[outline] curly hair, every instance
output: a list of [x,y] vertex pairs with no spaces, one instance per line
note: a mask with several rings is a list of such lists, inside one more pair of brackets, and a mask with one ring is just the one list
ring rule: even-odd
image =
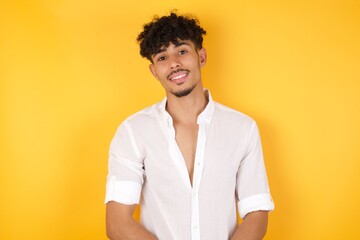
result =
[[140,44],[140,52],[141,56],[148,59],[152,62],[151,56],[156,53],[160,52],[162,47],[168,47],[170,43],[174,44],[178,43],[179,39],[184,40],[191,40],[194,44],[196,49],[201,49],[202,47],[203,37],[201,36],[206,34],[206,32],[203,28],[199,26],[199,22],[196,18],[192,18],[178,15],[173,12],[168,16],[164,16],[160,18],[156,17],[149,23],[144,26],[144,30],[138,35],[137,40]]

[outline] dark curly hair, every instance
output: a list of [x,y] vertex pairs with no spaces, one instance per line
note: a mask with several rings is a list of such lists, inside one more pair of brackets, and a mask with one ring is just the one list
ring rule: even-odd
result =
[[142,57],[146,57],[148,59],[152,62],[151,56],[159,52],[163,46],[168,47],[170,43],[177,44],[179,39],[184,40],[191,40],[194,44],[196,49],[201,49],[202,47],[203,37],[201,36],[206,34],[205,30],[199,26],[199,22],[196,18],[192,18],[178,15],[173,12],[168,16],[164,16],[160,18],[156,17],[149,23],[144,26],[144,30],[138,35],[137,40],[140,44],[140,53]]

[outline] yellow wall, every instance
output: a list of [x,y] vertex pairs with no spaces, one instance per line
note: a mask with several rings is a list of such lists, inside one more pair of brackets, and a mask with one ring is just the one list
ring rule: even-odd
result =
[[104,210],[105,179],[107,172],[107,154],[109,143],[119,123],[127,116],[161,99],[164,93],[161,87],[148,71],[148,62],[140,57],[135,39],[143,24],[151,19],[154,14],[163,14],[176,7],[182,13],[194,13],[208,32],[205,42],[209,59],[204,71],[204,81],[216,100],[244,112],[257,120],[262,136],[271,191],[276,204],[276,211],[271,213],[267,239],[285,240],[324,239],[360,239],[359,217],[360,211],[360,6],[359,0],[265,1],[207,1],[174,0],[132,1],[110,0],[99,1],[67,0],[40,1],[1,0],[0,6],[0,239],[105,239]]

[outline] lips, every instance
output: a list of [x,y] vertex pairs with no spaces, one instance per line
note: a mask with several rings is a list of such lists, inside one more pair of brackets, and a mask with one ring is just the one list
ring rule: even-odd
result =
[[176,84],[180,84],[186,81],[185,80],[185,79],[189,73],[189,71],[187,70],[179,70],[172,72],[168,77],[168,78],[171,82],[172,81],[176,82]]

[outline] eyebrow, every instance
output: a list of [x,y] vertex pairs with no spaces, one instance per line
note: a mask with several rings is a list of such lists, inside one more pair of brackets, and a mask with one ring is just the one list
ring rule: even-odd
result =
[[[182,46],[183,45],[191,46],[190,45],[190,44],[186,42],[176,42],[175,44],[174,42],[175,48]],[[155,52],[154,51],[153,57],[154,57],[158,54],[166,51],[167,48],[162,48],[160,49]]]
[[178,46],[186,45],[190,46],[190,44],[186,42],[176,42],[178,43],[174,43],[175,47],[180,47]]

